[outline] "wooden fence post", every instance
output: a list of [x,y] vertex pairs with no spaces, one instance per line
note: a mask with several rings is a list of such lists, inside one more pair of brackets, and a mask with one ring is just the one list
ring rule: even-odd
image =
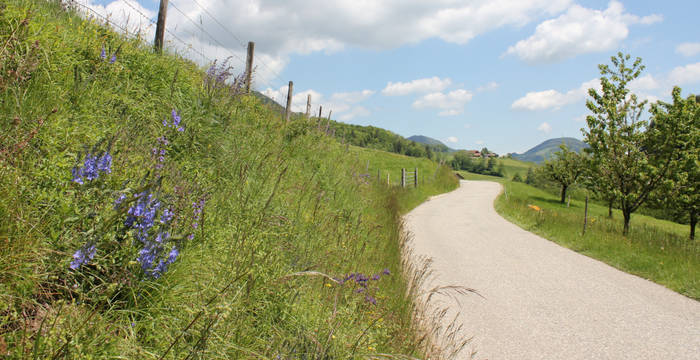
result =
[[401,179],[401,184],[402,188],[405,188],[406,184],[406,173],[405,168],[402,168]]
[[292,102],[293,92],[293,82],[289,81],[288,89],[287,100],[285,111],[285,122],[289,122],[290,118]]
[[417,188],[418,188],[418,171],[416,167],[414,170],[414,187]]
[[322,117],[322,106],[319,106],[319,114],[318,116],[319,124]]
[[589,198],[587,193],[586,195],[585,204],[584,216],[583,233],[582,235],[585,235],[586,231],[587,224],[588,206],[588,202]]
[[310,115],[311,105],[311,99],[312,95],[310,94],[308,94],[307,99],[306,116],[307,120],[308,119]]
[[329,121],[331,120],[332,110],[330,110],[328,116],[327,120]]
[[387,173],[387,186],[390,186],[390,173]]
[[250,93],[251,89],[252,77],[253,67],[254,51],[255,43],[251,41],[248,43],[247,52],[246,66],[246,70],[245,77],[246,75],[245,83],[246,93]]
[[162,53],[163,46],[164,42],[164,37],[166,18],[167,16],[168,0],[160,0],[159,12],[158,15],[155,36],[154,43],[154,47],[157,53]]

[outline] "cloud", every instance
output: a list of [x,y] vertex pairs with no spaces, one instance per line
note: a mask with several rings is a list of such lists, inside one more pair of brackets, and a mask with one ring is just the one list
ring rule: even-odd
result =
[[651,75],[647,73],[647,75],[642,76],[635,79],[628,84],[629,89],[634,93],[639,93],[645,91],[658,89],[660,86],[659,82]]
[[459,141],[457,137],[451,136],[452,137],[448,137],[445,141],[445,142],[450,143],[457,143]]
[[419,79],[408,82],[389,82],[386,87],[382,90],[382,94],[389,96],[400,96],[417,93],[440,92],[452,84],[452,80],[448,78],[442,79],[438,77],[429,78]]
[[[323,107],[326,117],[329,111],[333,111],[333,117],[342,121],[348,121],[358,117],[365,117],[371,115],[371,111],[365,107],[358,104],[370,98],[375,92],[371,90],[365,90],[354,92],[348,92],[334,93],[328,99],[322,94],[314,90],[308,89],[294,94],[292,98],[292,112],[306,113],[307,97],[311,95],[312,108],[311,113],[317,116],[319,105]],[[285,105],[288,91],[288,86],[284,86],[277,89],[268,88],[261,92],[283,106]]]
[[[310,0],[200,0],[177,2],[177,11],[172,4],[168,14],[167,29],[187,44],[182,44],[166,33],[167,46],[202,64],[208,62],[195,52],[200,49],[207,57],[222,59],[233,54],[244,59],[245,47],[249,39],[256,42],[256,61],[262,82],[272,81],[294,54],[331,53],[350,48],[385,50],[418,43],[430,39],[440,39],[449,43],[463,44],[480,35],[508,26],[520,26],[559,14],[570,6],[573,0],[437,0],[433,1],[415,0],[338,0],[332,1]],[[98,0],[77,0],[96,9],[115,13],[125,10],[129,15],[118,20],[140,21],[141,29],[151,31],[146,38],[152,39],[153,26],[137,12],[128,9],[127,3],[135,4],[137,0],[112,0],[105,6],[95,4]],[[147,18],[152,19],[156,15],[142,8]]]
[[511,108],[519,110],[527,110],[534,111],[550,109],[558,109],[566,105],[585,99],[588,93],[588,89],[593,88],[597,90],[601,88],[599,79],[592,79],[581,84],[578,88],[570,90],[565,93],[560,92],[552,89],[538,92],[528,92],[525,96],[518,99],[511,105]]
[[549,63],[571,58],[584,53],[607,51],[618,48],[621,42],[629,36],[629,25],[636,24],[649,25],[661,21],[662,17],[656,14],[642,17],[625,13],[622,3],[612,0],[604,11],[585,8],[579,5],[573,5],[565,13],[554,19],[546,20],[537,26],[533,35],[526,39],[519,41],[508,49],[506,54],[515,55],[529,63]]
[[543,132],[547,134],[549,134],[552,130],[551,126],[546,122],[541,123],[537,129],[537,130]]
[[699,54],[700,54],[700,42],[685,42],[687,43],[682,43],[677,46],[676,48],[676,52],[684,56],[689,57]]
[[495,82],[490,82],[477,88],[477,92],[481,92],[490,91],[497,89],[500,85],[499,83]]
[[442,110],[439,114],[441,116],[453,116],[463,113],[464,107],[473,97],[472,93],[463,89],[459,89],[447,93],[437,92],[428,94],[415,101],[412,105],[415,109],[436,108]]
[[586,122],[587,116],[588,115],[584,114],[574,118],[574,121],[577,122]]
[[696,63],[683,66],[677,67],[672,70],[669,75],[669,81],[674,85],[692,84],[700,82],[700,62]]

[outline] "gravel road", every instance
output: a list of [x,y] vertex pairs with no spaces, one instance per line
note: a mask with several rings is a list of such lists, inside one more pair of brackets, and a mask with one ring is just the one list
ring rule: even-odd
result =
[[501,190],[501,185],[493,182],[462,181],[460,189],[433,198],[412,211],[405,217],[407,228],[414,236],[413,247],[416,254],[432,257],[435,276],[430,285],[460,285],[476,289],[485,299],[474,295],[461,298],[459,304],[453,303],[451,310],[463,325],[463,335],[473,336],[472,348],[477,351],[476,359],[665,359],[700,359],[700,303],[646,280],[617,270],[601,262],[564,248],[520,228],[502,218],[493,208],[493,201]]

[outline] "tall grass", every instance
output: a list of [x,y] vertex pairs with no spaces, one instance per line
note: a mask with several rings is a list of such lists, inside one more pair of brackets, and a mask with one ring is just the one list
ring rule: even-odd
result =
[[[56,2],[13,0],[0,9],[0,36],[4,60],[13,54],[3,73],[0,112],[0,131],[3,137],[0,178],[0,354],[12,358],[212,358],[341,359],[380,356],[420,356],[427,350],[414,321],[416,307],[402,272],[400,213],[430,195],[455,188],[456,183],[447,170],[431,165],[436,175],[419,190],[396,190],[358,176],[366,165],[308,120],[281,125],[279,117],[252,96],[238,95],[230,87],[207,87],[206,75],[191,63],[175,55],[157,56],[139,40],[128,40],[95,21],[85,21]],[[177,212],[177,220],[169,225],[180,256],[156,279],[140,268],[138,234],[125,225],[126,211],[148,191]],[[112,171],[82,185],[73,181],[71,170],[94,149],[108,149],[113,157]],[[78,269],[69,268],[77,249],[95,243],[97,254]],[[174,108],[182,118],[183,132],[164,126]],[[161,160],[156,152],[158,146],[168,147]],[[124,207],[113,202],[128,193]],[[200,212],[192,205],[206,203]],[[167,135],[168,146],[159,139]]]
[[622,236],[623,223],[621,213],[614,209],[613,218],[608,218],[608,207],[593,202],[589,203],[587,232],[583,234],[584,213],[585,201],[572,199],[569,206],[561,204],[557,196],[546,191],[521,183],[486,176],[464,173],[465,178],[473,180],[484,180],[501,182],[506,190],[495,200],[495,208],[502,216],[527,230],[535,233],[578,252],[605,262],[619,269],[653,281],[694,299],[700,299],[700,248],[696,242],[688,240],[686,227],[680,224],[639,214],[633,215],[629,236]]

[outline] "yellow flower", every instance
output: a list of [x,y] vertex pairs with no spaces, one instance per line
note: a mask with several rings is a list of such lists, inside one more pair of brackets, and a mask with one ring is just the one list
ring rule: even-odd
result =
[[326,287],[330,287],[333,286],[329,283],[326,283],[325,285]]
[[533,210],[538,212],[542,210],[541,208],[535,205],[530,204],[527,206]]

